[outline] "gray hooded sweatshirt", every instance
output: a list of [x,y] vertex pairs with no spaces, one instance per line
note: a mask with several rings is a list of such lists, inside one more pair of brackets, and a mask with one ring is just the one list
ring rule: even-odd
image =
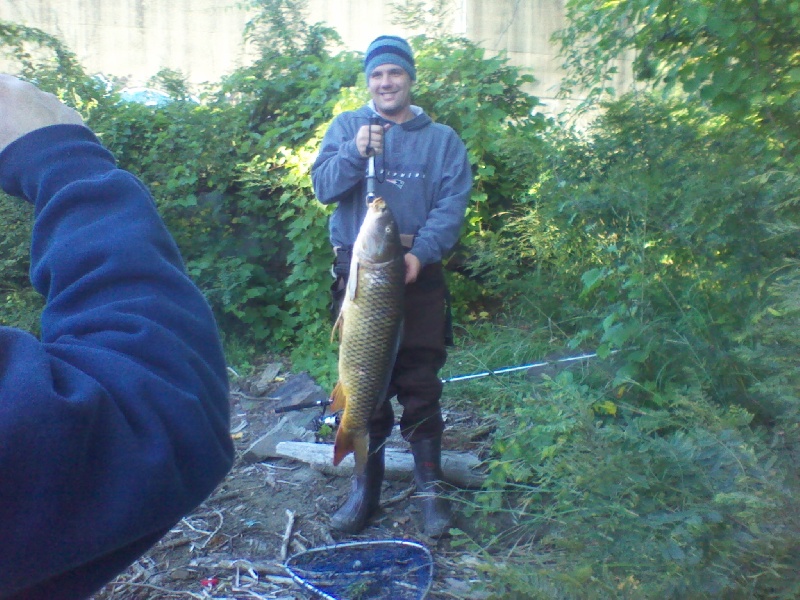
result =
[[[401,233],[415,235],[412,251],[423,266],[441,261],[457,242],[464,219],[472,181],[472,175],[465,146],[453,129],[445,125],[435,123],[419,107],[411,106],[416,116],[407,122],[392,125],[385,133],[383,154],[376,157],[376,195],[385,200],[396,218]],[[330,241],[334,247],[352,247],[366,212],[366,173],[369,160],[359,155],[354,139],[359,128],[374,119],[381,124],[392,123],[380,117],[369,104],[357,110],[343,113],[336,117],[323,138],[321,150],[312,167],[312,181],[316,196],[322,204],[338,203],[329,223]]]

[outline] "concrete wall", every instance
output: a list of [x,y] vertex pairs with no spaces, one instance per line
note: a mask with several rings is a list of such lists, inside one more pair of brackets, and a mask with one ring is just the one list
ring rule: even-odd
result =
[[563,0],[540,0],[534,1],[512,0],[489,0],[481,2],[472,1],[467,17],[468,37],[480,43],[490,51],[506,51],[512,64],[531,69],[538,82],[535,86],[535,92],[543,101],[551,100],[558,90],[558,84],[562,74],[556,48],[550,42],[551,35],[565,24]]
[[[74,51],[90,73],[104,73],[125,80],[131,85],[142,85],[159,70],[165,67],[181,71],[193,85],[214,81],[249,61],[242,34],[248,16],[235,0],[54,0],[1,0],[0,20],[34,26],[59,37]],[[451,8],[446,26],[451,32],[471,38],[492,52],[506,51],[512,63],[535,75],[538,83],[530,90],[555,111],[561,104],[554,99],[561,76],[557,50],[550,42],[550,35],[564,24],[564,0],[450,0]],[[394,4],[403,0],[307,0],[309,22],[323,22],[337,30],[348,48],[363,51],[375,36],[383,33],[403,35],[418,33],[394,25]],[[621,83],[625,84],[627,76],[623,65]]]
[[132,85],[142,85],[162,68],[179,69],[192,83],[213,82],[242,64],[246,58],[242,41],[242,32],[248,16],[237,7],[237,0],[0,0],[0,20],[36,27],[60,38],[77,56],[90,73],[104,73],[127,80]]

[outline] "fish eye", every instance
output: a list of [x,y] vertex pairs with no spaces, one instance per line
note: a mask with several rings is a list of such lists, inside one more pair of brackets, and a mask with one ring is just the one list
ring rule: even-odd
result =
[[385,228],[386,233],[391,233],[393,228],[392,227],[391,225],[387,225]]

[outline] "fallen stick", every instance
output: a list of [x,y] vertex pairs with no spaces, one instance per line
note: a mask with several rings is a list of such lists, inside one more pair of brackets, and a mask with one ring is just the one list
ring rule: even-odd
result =
[[164,587],[143,583],[119,582],[113,582],[109,585],[112,585],[116,591],[116,588],[125,587],[152,590],[160,593],[160,597],[173,596],[187,596],[195,599],[202,600],[207,596],[202,596],[189,591],[173,590]]
[[412,496],[415,491],[415,487],[411,486],[402,492],[380,503],[382,507],[387,507],[405,500]]
[[254,562],[244,559],[237,559],[233,560],[222,560],[216,563],[207,565],[200,565],[206,568],[217,568],[229,570],[240,568],[250,571],[251,570],[256,572],[260,575],[285,575],[286,571],[284,567],[277,563],[272,563]]
[[[307,442],[280,442],[275,449],[279,456],[307,463],[312,467],[328,475],[351,476],[354,463],[353,455],[349,455],[335,468],[332,463],[333,449],[332,444],[322,444]],[[455,486],[468,489],[481,487],[486,477],[479,469],[481,462],[474,454],[460,452],[442,451],[442,468],[445,481]],[[414,461],[410,453],[398,448],[387,447],[385,453],[386,479],[409,479],[413,473]]]
[[287,508],[286,510],[288,520],[283,539],[280,554],[280,558],[281,562],[285,562],[288,556],[288,551],[295,519],[295,513]]

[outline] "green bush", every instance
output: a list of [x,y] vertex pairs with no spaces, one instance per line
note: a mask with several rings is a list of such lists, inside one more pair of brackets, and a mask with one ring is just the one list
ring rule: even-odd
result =
[[[623,401],[614,402],[566,373],[519,399],[514,415],[497,434],[497,458],[492,466],[492,484],[478,500],[487,510],[511,512],[515,526],[503,532],[506,543],[515,542],[521,550],[493,574],[494,597],[657,598],[713,598],[790,597],[800,584],[796,569],[798,546],[796,532],[798,504],[789,487],[791,465],[777,459],[766,432],[750,431],[751,415],[739,408],[722,409],[697,389],[673,390],[663,397],[664,409],[644,411]],[[531,567],[532,556],[544,559]],[[543,594],[547,588],[558,590],[556,594]]]
[[39,331],[39,319],[43,303],[42,299],[30,286],[28,275],[29,267],[29,246],[32,218],[32,206],[20,200],[0,193],[0,221],[3,225],[0,237],[0,325],[18,327],[35,333]]
[[[596,367],[537,384],[529,381],[470,392],[490,407],[502,407],[489,485],[477,498],[476,515],[508,515],[513,525],[498,531],[487,518],[481,545],[501,540],[520,549],[490,573],[496,598],[791,598],[800,590],[796,461],[800,444],[798,381],[798,305],[796,170],[761,140],[755,131],[710,119],[704,111],[636,96],[611,104],[589,133],[552,136],[551,164],[498,232],[490,237],[473,265],[495,294],[511,299],[527,323],[551,323],[573,348],[598,348]],[[508,337],[516,344],[522,335],[511,330]]]

